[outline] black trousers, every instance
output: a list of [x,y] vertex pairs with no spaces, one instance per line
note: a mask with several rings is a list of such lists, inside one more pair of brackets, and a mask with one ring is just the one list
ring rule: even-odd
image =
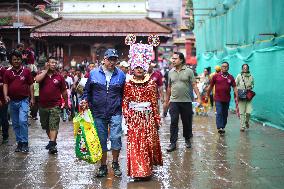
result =
[[9,131],[8,115],[8,106],[9,105],[5,104],[1,106],[0,109],[0,124],[2,127],[2,133],[3,139],[8,139],[9,135],[8,129]]
[[185,139],[186,140],[191,138],[192,136],[192,103],[190,102],[171,102],[170,105],[170,109],[169,111],[171,119],[170,130],[170,142],[172,143],[176,143],[178,138],[178,134],[179,128],[178,129],[179,116],[180,114],[183,126],[183,136]]
[[210,94],[210,102],[212,109],[214,105],[214,101],[213,94]]

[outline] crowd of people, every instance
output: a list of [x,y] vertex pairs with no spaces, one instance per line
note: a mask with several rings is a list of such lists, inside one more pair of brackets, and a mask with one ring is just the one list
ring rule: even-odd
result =
[[[21,43],[7,55],[10,67],[0,66],[0,113],[3,139],[1,143],[6,144],[9,138],[9,116],[11,120],[16,139],[17,145],[15,152],[29,153],[28,135],[29,117],[37,121],[39,112],[41,127],[46,133],[49,140],[46,147],[50,154],[57,154],[57,137],[60,125],[60,118],[64,121],[71,120],[80,111],[87,107],[91,110],[95,123],[103,153],[97,173],[97,177],[104,177],[108,175],[107,156],[107,141],[111,140],[112,162],[112,168],[115,176],[121,176],[119,157],[122,144],[122,133],[127,134],[127,175],[134,178],[142,179],[151,177],[154,165],[163,165],[159,134],[161,116],[166,116],[168,111],[171,119],[170,128],[170,144],[167,148],[167,152],[173,152],[177,149],[179,115],[181,119],[183,127],[183,135],[186,148],[191,148],[192,129],[193,103],[203,107],[208,111],[209,106],[216,107],[216,124],[219,134],[225,133],[232,87],[240,115],[240,130],[245,131],[249,126],[249,120],[252,109],[251,100],[239,99],[239,90],[252,89],[254,85],[254,81],[247,64],[243,64],[241,72],[235,79],[229,72],[229,62],[224,62],[215,68],[216,72],[210,74],[210,69],[206,67],[201,75],[197,76],[194,70],[185,64],[185,58],[182,52],[174,52],[171,58],[171,66],[162,74],[156,63],[144,60],[145,56],[132,56],[129,61],[119,61],[119,56],[116,49],[107,49],[101,65],[86,63],[85,70],[73,68],[67,69],[59,69],[58,62],[55,57],[49,57],[43,68],[38,70],[25,61],[35,61],[23,52]],[[141,44],[136,47],[140,48],[139,53],[148,52],[151,47]]]

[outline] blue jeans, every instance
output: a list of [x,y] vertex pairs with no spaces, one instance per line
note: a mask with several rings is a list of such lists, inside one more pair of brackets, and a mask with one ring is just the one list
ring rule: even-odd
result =
[[98,137],[99,137],[102,148],[103,153],[104,152],[108,151],[107,147],[108,131],[108,127],[110,131],[111,150],[120,150],[122,146],[121,138],[122,134],[122,124],[121,126],[122,120],[122,116],[120,115],[116,115],[114,116],[113,116],[109,119],[95,118],[95,123],[98,133]]
[[2,133],[3,139],[8,139],[9,135],[8,132],[9,128],[8,117],[8,106],[7,104],[3,104],[0,108],[0,124],[2,127]]
[[25,98],[25,99],[19,101],[15,101],[11,100],[10,103],[10,112],[12,121],[12,125],[16,136],[16,141],[19,142],[28,142],[28,122],[29,104],[29,98]]
[[216,117],[216,121],[217,129],[223,128],[224,129],[226,127],[228,114],[229,104],[229,102],[223,102],[218,101],[214,102],[216,103],[216,111],[217,113]]

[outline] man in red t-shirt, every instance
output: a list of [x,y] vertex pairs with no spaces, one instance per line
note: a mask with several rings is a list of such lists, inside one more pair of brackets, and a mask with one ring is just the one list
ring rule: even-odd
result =
[[96,68],[95,63],[92,62],[88,65],[87,70],[84,77],[87,78],[89,78],[90,74],[91,71]]
[[5,101],[4,95],[3,92],[3,82],[4,76],[6,69],[0,65],[0,126],[2,126],[2,135],[3,137],[2,144],[4,144],[8,143],[9,133],[8,135],[9,126],[8,119],[8,115],[7,111],[8,109],[8,105]]
[[50,141],[46,147],[50,154],[56,154],[57,152],[56,141],[58,133],[60,119],[62,96],[65,102],[65,106],[68,107],[67,92],[65,80],[61,74],[56,71],[56,67],[57,63],[56,59],[52,57],[49,57],[44,70],[35,77],[35,79],[39,84],[39,97],[40,95],[39,105],[40,109],[39,110],[40,120],[42,128],[46,131]]
[[214,100],[216,104],[216,112],[217,110],[216,119],[216,123],[218,131],[218,133],[225,133],[225,129],[227,122],[228,112],[231,95],[230,96],[231,87],[233,88],[235,96],[238,100],[238,95],[235,81],[233,76],[228,73],[229,67],[229,63],[227,62],[223,62],[221,66],[221,72],[214,75],[210,83],[210,86],[207,92],[207,98],[209,97],[212,90],[215,85],[215,91]]
[[163,104],[164,97],[163,99],[163,77],[162,73],[158,70],[154,70],[154,68],[158,65],[155,63],[151,63],[149,67],[148,72],[150,76],[151,79],[154,80],[157,86],[158,90],[158,99],[161,99]]
[[27,153],[29,152],[28,141],[28,122],[29,104],[29,100],[32,107],[34,103],[34,98],[33,79],[32,75],[29,69],[24,68],[22,65],[22,53],[14,49],[9,56],[9,61],[13,67],[5,71],[4,78],[3,92],[6,103],[9,103],[10,107],[10,114],[12,119],[12,123],[16,137],[16,140],[18,144],[14,152],[20,152]]

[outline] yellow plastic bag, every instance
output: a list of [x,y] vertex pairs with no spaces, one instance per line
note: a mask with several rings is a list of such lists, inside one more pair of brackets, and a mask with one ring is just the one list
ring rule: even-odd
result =
[[85,112],[79,114],[73,119],[74,129],[74,135],[76,140],[75,149],[76,157],[82,160],[86,161],[90,163],[95,163],[101,159],[102,155],[102,150],[97,131],[90,110],[86,110]]

